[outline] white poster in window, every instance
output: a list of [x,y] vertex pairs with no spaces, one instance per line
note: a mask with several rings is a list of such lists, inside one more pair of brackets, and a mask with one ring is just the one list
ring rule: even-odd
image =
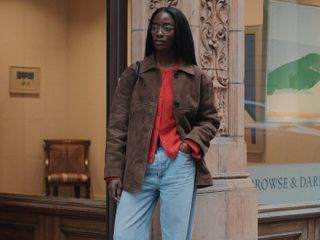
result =
[[273,122],[320,122],[320,31],[317,30],[316,23],[320,23],[320,7],[299,4],[275,0],[270,0],[268,4],[267,57],[266,61],[267,73],[266,104],[266,121]]

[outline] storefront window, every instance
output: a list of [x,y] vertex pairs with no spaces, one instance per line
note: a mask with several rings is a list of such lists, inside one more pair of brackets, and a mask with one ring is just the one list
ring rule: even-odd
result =
[[249,170],[259,193],[259,204],[320,200],[320,34],[315,25],[320,22],[320,1],[306,0],[295,1],[281,0],[249,1],[245,2],[251,5],[246,17],[245,52],[245,138],[247,146]]
[[[103,171],[104,164],[106,104],[106,16],[106,0],[59,1],[17,0],[15,1],[0,1],[0,117],[0,193],[42,196],[46,195],[46,175],[52,170],[49,157],[44,148],[45,140],[69,139],[84,140],[91,140],[89,155],[84,156],[83,148],[77,144],[72,154],[65,146],[61,152],[55,152],[53,156],[63,155],[63,159],[74,160],[76,156],[82,156],[78,159],[86,158],[91,180],[91,191],[90,195],[92,199],[105,199],[105,186]],[[59,187],[59,196],[68,197],[74,197],[74,188],[69,186]],[[70,163],[61,164],[57,167],[60,171]],[[81,188],[80,197],[84,196],[84,188]],[[63,181],[68,178],[63,173]],[[85,167],[81,165],[78,170]]]

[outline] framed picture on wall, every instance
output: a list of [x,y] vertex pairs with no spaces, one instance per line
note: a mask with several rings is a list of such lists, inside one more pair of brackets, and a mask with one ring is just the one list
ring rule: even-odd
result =
[[9,86],[10,90],[10,94],[34,94],[39,95],[40,93],[40,68],[36,67],[23,67],[11,66],[10,69],[10,82]]

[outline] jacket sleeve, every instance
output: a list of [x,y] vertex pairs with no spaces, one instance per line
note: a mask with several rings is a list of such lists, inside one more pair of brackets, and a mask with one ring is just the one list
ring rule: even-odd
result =
[[118,177],[122,178],[124,170],[125,164],[125,159],[126,147],[128,124],[129,115],[131,99],[132,92],[135,85],[136,77],[134,68],[131,66],[125,70],[119,79],[117,87],[114,95],[109,118],[107,129],[106,151],[105,154],[105,164],[104,177],[106,178],[111,176],[114,177]]
[[201,73],[200,94],[200,101],[199,105],[196,119],[191,131],[187,134],[186,139],[190,139],[199,145],[201,149],[204,157],[210,145],[210,141],[213,139],[217,132],[220,125],[220,122],[217,115],[217,111],[214,105],[214,96],[212,80],[211,82],[204,73]]

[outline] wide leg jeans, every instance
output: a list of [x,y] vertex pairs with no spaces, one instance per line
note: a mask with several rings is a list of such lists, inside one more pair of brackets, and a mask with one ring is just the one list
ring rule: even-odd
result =
[[172,160],[168,157],[163,148],[159,146],[156,152],[154,162],[148,165],[145,174],[143,189],[142,192],[134,193],[123,191],[117,210],[115,222],[114,236],[114,240],[149,240],[153,213],[158,199],[160,200],[160,219],[162,240],[192,240],[192,229],[194,217],[194,212],[196,192],[195,183],[195,162],[190,155],[179,151],[176,159]]

